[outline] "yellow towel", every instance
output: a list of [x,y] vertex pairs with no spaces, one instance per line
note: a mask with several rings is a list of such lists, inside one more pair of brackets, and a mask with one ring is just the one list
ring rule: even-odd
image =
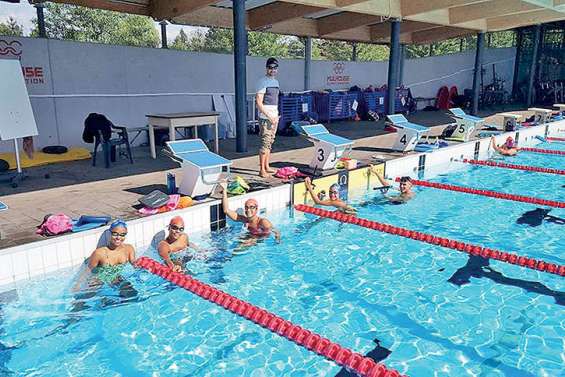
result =
[[[53,163],[78,160],[91,158],[90,151],[84,148],[80,148],[70,148],[66,153],[60,154],[48,154],[38,151],[34,152],[33,159],[29,159],[27,155],[22,151],[20,154],[20,160],[22,168],[26,168],[35,166],[39,166]],[[9,165],[9,169],[16,169],[16,164],[15,153],[0,153],[0,159],[5,160]]]

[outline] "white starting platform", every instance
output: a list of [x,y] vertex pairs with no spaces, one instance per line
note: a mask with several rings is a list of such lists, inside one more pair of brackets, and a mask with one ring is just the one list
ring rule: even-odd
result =
[[350,151],[353,144],[352,140],[332,134],[321,124],[317,124],[313,125],[302,125],[298,126],[301,134],[314,143],[315,152],[309,166],[313,169],[326,170],[335,168],[339,158],[343,157],[345,153]]
[[509,113],[502,113],[498,115],[504,116],[503,117],[503,123],[504,131],[506,132],[517,131],[519,122],[521,122],[523,117],[519,114]]
[[560,113],[564,113],[565,111],[565,104],[555,104],[552,106],[558,108],[558,110]]
[[528,108],[528,111],[533,111],[534,113],[534,122],[538,124],[542,124],[547,123],[551,120],[551,118],[553,111],[549,109],[539,108]]
[[233,162],[209,151],[205,143],[200,139],[189,139],[191,140],[167,141],[165,152],[171,159],[181,164],[183,175],[178,191],[181,194],[196,197],[208,195],[212,192],[216,184],[220,182],[224,166],[227,170],[229,176],[230,167]]
[[409,122],[403,115],[399,114],[387,116],[387,124],[397,130],[397,137],[391,149],[396,151],[405,152],[413,151],[416,145],[424,133],[428,131],[427,127]]
[[451,112],[452,116],[456,123],[456,128],[451,136],[444,139],[455,141],[465,142],[469,141],[470,137],[474,130],[479,130],[484,123],[484,119],[482,118],[466,114],[461,108],[452,108],[448,110]]

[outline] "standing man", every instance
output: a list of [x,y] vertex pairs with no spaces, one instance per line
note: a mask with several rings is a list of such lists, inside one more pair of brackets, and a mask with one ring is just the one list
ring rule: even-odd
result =
[[264,178],[270,177],[275,170],[270,167],[270,156],[271,150],[276,134],[279,118],[278,108],[279,90],[279,83],[276,78],[278,67],[278,60],[270,56],[266,63],[266,75],[260,79],[257,86],[256,99],[256,103],[259,114],[259,119],[261,143],[259,154],[259,160],[260,164],[259,175]]

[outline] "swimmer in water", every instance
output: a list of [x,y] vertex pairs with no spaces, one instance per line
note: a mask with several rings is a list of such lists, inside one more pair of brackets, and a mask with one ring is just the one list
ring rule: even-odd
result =
[[387,190],[392,187],[392,183],[384,178],[375,168],[374,166],[370,166],[369,169],[370,174],[375,174],[382,185],[383,193],[391,203],[396,204],[402,204],[414,198],[415,194],[411,187],[413,187],[410,176],[401,177],[398,190],[401,191],[399,195],[390,196],[386,195]]
[[254,199],[248,199],[244,205],[244,213],[240,214],[230,209],[227,194],[227,182],[222,182],[220,185],[222,189],[222,205],[224,213],[231,219],[238,222],[244,223],[252,239],[265,238],[273,234],[276,241],[280,243],[281,236],[280,232],[274,228],[269,220],[258,216],[259,207],[258,202]]
[[171,219],[168,228],[169,232],[167,237],[158,244],[157,249],[159,254],[167,266],[177,272],[181,272],[186,261],[186,256],[181,256],[181,251],[185,250],[189,247],[198,250],[197,246],[190,242],[188,235],[184,231],[184,219],[180,216],[176,216]]
[[339,184],[332,184],[329,189],[329,199],[323,199],[314,193],[314,186],[311,181],[310,177],[306,177],[304,181],[306,188],[312,199],[317,205],[330,206],[335,208],[339,211],[350,214],[355,214],[356,210],[345,202],[339,198]]
[[135,260],[135,251],[133,246],[124,242],[127,232],[127,226],[124,221],[118,219],[109,226],[110,238],[107,245],[97,248],[90,256],[86,267],[77,280],[74,286],[74,291],[80,291],[85,280],[88,280],[88,292],[85,297],[96,295],[95,291],[105,285],[119,288],[121,297],[131,297],[137,295],[137,293],[131,284],[121,276],[124,268],[127,263],[134,264]]
[[490,146],[497,152],[501,155],[506,156],[513,156],[517,155],[518,151],[514,142],[513,138],[509,136],[506,140],[505,143],[500,146],[497,146],[496,143],[495,136],[491,137],[491,142]]

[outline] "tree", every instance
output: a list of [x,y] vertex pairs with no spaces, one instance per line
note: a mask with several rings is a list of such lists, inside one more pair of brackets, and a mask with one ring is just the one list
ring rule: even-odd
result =
[[385,45],[367,44],[361,43],[357,43],[357,57],[359,61],[379,61],[388,60],[389,54],[389,47]]
[[320,53],[322,59],[327,60],[342,61],[346,61],[351,60],[352,54],[353,49],[351,44],[347,42],[343,41],[316,39],[315,42],[319,49]]
[[11,36],[23,36],[23,27],[19,24],[17,22],[14,18],[10,17],[9,17],[6,23],[4,23],[0,22],[0,35]]
[[175,38],[171,46],[172,49],[183,50],[188,50],[189,48],[189,40],[187,35],[182,28],[179,33]]
[[[47,35],[52,38],[73,40],[85,42],[94,42],[110,44],[117,44],[150,47],[157,47],[159,43],[159,36],[150,18],[142,16],[132,15],[103,10],[90,9],[84,7],[47,2],[45,6],[45,19]],[[35,29],[31,35],[37,35],[37,20],[34,18]]]

